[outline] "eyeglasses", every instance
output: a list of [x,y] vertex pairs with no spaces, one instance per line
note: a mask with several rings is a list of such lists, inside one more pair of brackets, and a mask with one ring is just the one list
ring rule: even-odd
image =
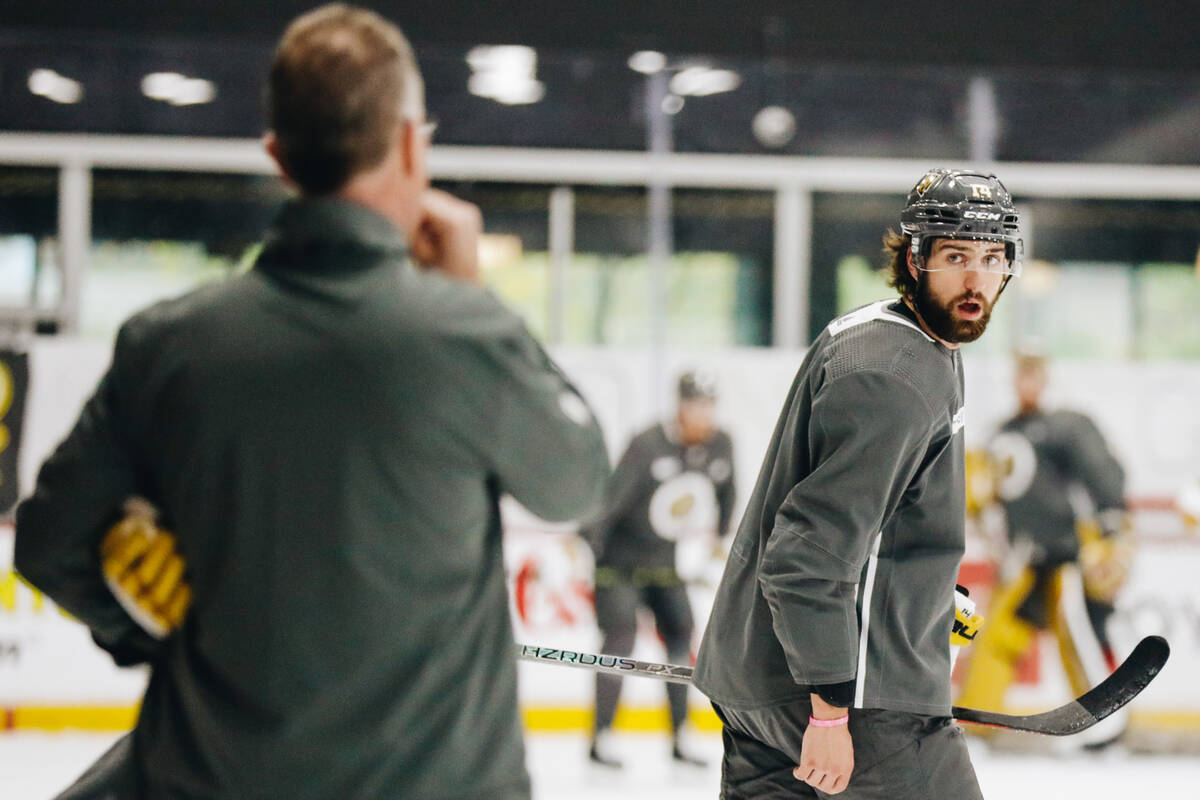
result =
[[428,140],[431,141],[438,127],[438,121],[431,119],[427,119],[420,122],[411,122],[417,129],[420,134]]

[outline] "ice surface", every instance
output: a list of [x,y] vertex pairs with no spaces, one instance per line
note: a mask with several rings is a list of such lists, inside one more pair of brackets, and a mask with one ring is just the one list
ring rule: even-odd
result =
[[[1045,756],[990,752],[985,745],[973,741],[971,753],[987,800],[1120,800],[1149,796],[1182,800],[1200,797],[1200,760],[1196,756],[1132,755],[1116,747],[1098,754],[1061,752],[1061,743]],[[634,800],[677,800],[718,797],[720,738],[713,734],[693,738],[691,750],[712,760],[707,770],[676,766],[670,758],[669,740],[662,734],[627,734],[616,737],[616,751],[627,762],[624,770],[612,771],[588,763],[586,737],[573,734],[533,734],[528,739],[529,764],[535,785],[534,800],[602,800],[618,796]],[[114,735],[82,734],[9,733],[0,734],[0,793],[6,800],[47,800],[66,785],[110,745]]]

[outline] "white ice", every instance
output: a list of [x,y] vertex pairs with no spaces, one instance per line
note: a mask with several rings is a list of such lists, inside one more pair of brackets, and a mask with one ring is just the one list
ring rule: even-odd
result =
[[[972,742],[972,756],[987,800],[1126,800],[1141,797],[1187,800],[1200,797],[1200,759],[1193,755],[1134,755],[1115,747],[1100,754],[1062,753],[1040,755],[991,753],[986,746]],[[534,783],[534,800],[596,800],[622,797],[631,800],[688,800],[718,797],[720,744],[718,735],[702,735],[693,740],[693,749],[711,760],[708,769],[682,768],[671,763],[668,740],[662,734],[628,734],[616,738],[617,751],[626,763],[621,772],[591,766],[586,759],[586,739],[580,734],[535,734],[528,738],[529,764]],[[47,800],[66,785],[112,743],[112,735],[17,733],[0,733],[0,796],[7,800]]]

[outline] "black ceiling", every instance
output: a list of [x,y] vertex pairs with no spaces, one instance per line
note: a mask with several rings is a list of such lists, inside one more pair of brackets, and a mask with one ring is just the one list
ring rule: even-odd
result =
[[[1200,71],[1200,2],[1196,0],[1094,0],[1088,3],[1059,0],[992,2],[941,2],[773,0],[605,0],[523,0],[505,3],[486,3],[470,0],[369,0],[365,2],[399,23],[417,45],[519,44],[573,51],[628,51],[657,49],[676,54],[711,54],[756,59],[781,58],[797,62],[1074,68],[1107,71]],[[207,36],[273,40],[292,16],[316,5],[312,0],[271,0],[234,3],[215,0],[115,0],[84,2],[77,0],[0,0],[0,30],[35,29],[45,32],[196,37]]]

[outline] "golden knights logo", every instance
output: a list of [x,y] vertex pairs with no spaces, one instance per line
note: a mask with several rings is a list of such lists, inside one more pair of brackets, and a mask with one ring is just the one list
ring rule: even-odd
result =
[[936,172],[928,172],[915,187],[915,192],[920,196],[924,195],[927,190],[931,187],[935,180],[939,177],[940,173]]

